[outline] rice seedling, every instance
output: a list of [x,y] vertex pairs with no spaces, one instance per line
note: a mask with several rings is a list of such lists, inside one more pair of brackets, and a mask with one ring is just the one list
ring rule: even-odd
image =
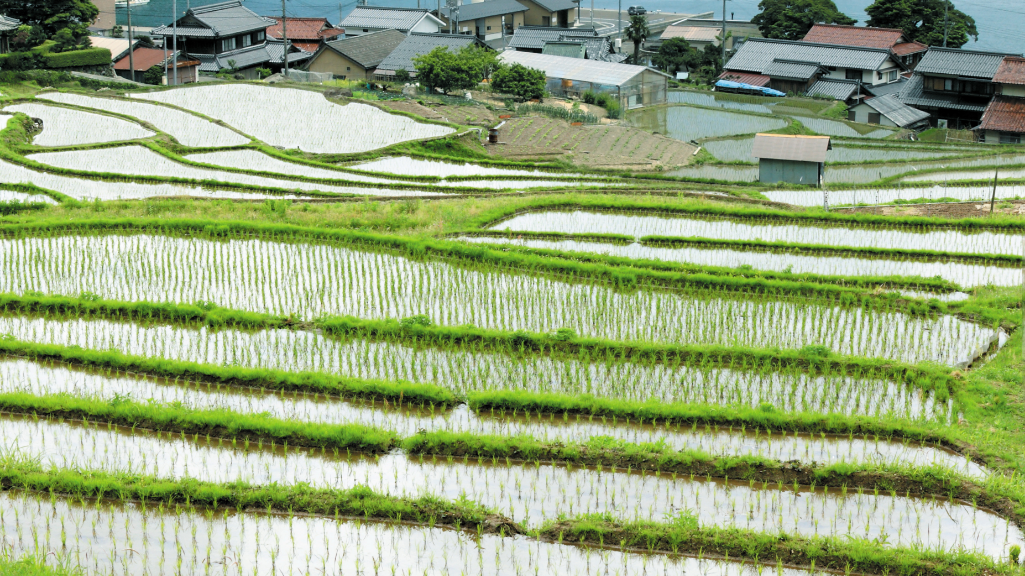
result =
[[[331,103],[321,93],[303,90],[244,84],[226,84],[182,88],[150,93],[131,95],[136,98],[172,104],[220,120],[268,144],[318,153],[352,153],[373,150],[401,142],[442,136],[455,133],[451,127],[419,123],[405,117],[387,113],[375,107],[358,103],[350,103],[343,106]],[[293,110],[302,110],[308,126],[343,127],[345,129],[326,129],[311,131],[295,130]],[[285,108],[279,106],[283,99],[290,104]]]
[[943,172],[951,168],[969,168],[983,166],[1021,165],[1025,163],[1025,155],[1005,155],[1001,156],[987,156],[969,159],[955,159],[931,161],[922,161],[868,165],[842,166],[827,166],[824,178],[826,183],[865,183],[898,176],[913,177],[918,173],[931,173],[926,179],[936,181],[945,181]]
[[[899,184],[895,187],[873,188],[845,190],[811,191],[770,191],[762,193],[770,200],[800,206],[822,206],[827,196],[830,206],[870,205],[898,204],[908,201],[960,202],[975,201],[987,201],[993,198],[993,185],[989,184],[963,185],[906,186]],[[1025,198],[1025,185],[1017,184],[998,184],[995,199],[1018,199]]]
[[197,180],[206,180],[282,189],[296,191],[312,191],[339,194],[402,196],[431,196],[439,193],[351,186],[340,186],[292,180],[267,178],[235,172],[211,170],[177,163],[158,153],[140,146],[118,148],[116,155],[109,150],[84,150],[33,154],[31,160],[63,169],[131,175],[186,178]]
[[98,350],[119,350],[132,355],[201,362],[207,364],[349,375],[354,377],[438,384],[462,395],[481,390],[520,390],[545,393],[586,394],[613,399],[758,407],[768,404],[784,411],[871,416],[916,421],[946,421],[951,411],[950,404],[928,393],[862,374],[849,375],[831,372],[813,377],[798,371],[779,371],[770,366],[690,366],[675,364],[616,362],[616,358],[603,356],[566,359],[533,355],[510,355],[463,348],[439,349],[357,339],[335,340],[316,333],[279,330],[251,332],[138,324],[97,320],[53,320],[0,316],[0,334],[8,334],[18,340]]
[[188,504],[167,505],[116,500],[70,500],[18,492],[0,493],[0,521],[9,547],[16,553],[60,552],[90,574],[176,576],[186,573],[224,575],[390,574],[409,576],[424,574],[479,574],[489,576],[529,576],[541,573],[570,575],[611,574],[640,574],[730,576],[811,576],[811,572],[748,562],[702,559],[546,543],[525,536],[473,535],[454,530],[352,519],[321,518],[298,515],[195,508]]
[[681,168],[664,173],[669,176],[701,180],[715,180],[727,182],[757,182],[759,175],[757,166],[726,166],[711,164],[698,166]]
[[886,228],[848,228],[840,226],[809,225],[742,219],[654,216],[639,214],[624,214],[577,211],[571,213],[551,211],[521,214],[491,226],[492,230],[569,233],[574,234],[623,234],[636,237],[654,236],[675,237],[694,237],[730,240],[751,240],[846,247],[886,248],[897,246],[910,250],[931,250],[963,254],[994,254],[1021,255],[1017,234],[986,231],[964,231],[953,229],[934,229],[897,226]]
[[[939,277],[966,288],[989,285],[1002,286],[1016,286],[1022,281],[1020,269],[1008,266],[963,263],[944,261],[918,261],[907,259],[823,255],[817,256],[797,251],[778,251],[705,247],[665,247],[635,243],[625,245],[573,240],[546,240],[527,238],[473,237],[464,236],[459,241],[487,244],[503,244],[543,249],[601,254],[634,259],[667,261],[733,268],[749,267],[760,270],[845,276],[912,276],[924,278]],[[944,298],[942,294],[929,294],[925,297]]]
[[656,131],[682,141],[695,141],[705,138],[757,133],[779,129],[787,126],[787,121],[783,119],[716,111],[682,106],[671,106],[662,108],[644,109],[631,113],[631,123],[646,130]]
[[73,199],[93,201],[98,200],[103,201],[169,197],[185,197],[231,199],[264,199],[278,197],[285,197],[295,199],[306,199],[310,197],[295,195],[277,195],[214,189],[203,187],[167,183],[161,184],[103,181],[64,176],[52,173],[33,170],[4,160],[0,160],[0,182],[15,184],[30,182],[41,188],[53,191]]
[[19,192],[4,190],[0,190],[0,202],[5,203],[9,202],[28,203],[37,203],[56,204],[57,202],[48,196],[37,194],[30,194]]
[[757,484],[742,480],[720,481],[622,469],[553,466],[537,462],[519,463],[494,459],[409,456],[395,453],[373,458],[279,445],[235,442],[231,439],[182,437],[96,424],[64,423],[26,416],[0,419],[1,438],[17,439],[17,449],[46,468],[82,469],[218,483],[302,485],[342,490],[363,487],[388,496],[415,498],[429,495],[445,500],[467,499],[527,526],[565,516],[602,513],[625,521],[672,517],[678,509],[689,509],[702,523],[773,533],[781,532],[807,536],[846,536],[885,541],[888,545],[948,549],[959,546],[1001,559],[1010,545],[1024,543],[1021,531],[996,514],[954,499],[909,497],[902,494]]
[[858,130],[846,123],[834,120],[805,116],[794,116],[794,118],[812,130],[823,135],[842,137],[863,138],[879,139],[888,137],[896,133],[895,129],[879,127],[874,129],[868,125],[861,125],[863,132]]
[[39,146],[70,146],[139,139],[151,137],[154,133],[137,125],[115,117],[89,113],[68,108],[30,103],[8,106],[3,110],[10,114],[23,113],[32,118],[40,118],[43,122],[42,131],[33,137],[33,143]]
[[1008,179],[1020,179],[1025,178],[1025,168],[1012,168],[1000,170],[996,169],[987,170],[965,171],[957,171],[953,172],[947,171],[928,174],[920,174],[903,178],[902,181],[936,181],[981,180],[993,182],[994,177]]
[[51,92],[38,95],[41,99],[95,109],[136,118],[151,125],[175,138],[182,145],[192,147],[208,147],[237,146],[250,143],[250,139],[231,130],[194,115],[168,107],[152,105],[147,103],[120,99],[92,97],[79,94]]
[[[844,146],[834,142],[832,148],[826,155],[826,163],[848,163],[874,161],[889,162],[940,158],[970,153],[965,150],[919,150],[893,145],[882,147]],[[716,140],[706,142],[702,145],[714,156],[721,161],[727,162],[738,161],[754,163],[758,160],[752,156],[753,138],[747,138]]]
[[[90,291],[113,300],[169,302],[230,302],[239,309],[312,319],[324,315],[347,315],[362,318],[405,318],[424,314],[438,324],[550,332],[568,327],[580,334],[612,339],[795,348],[819,344],[844,354],[890,358],[913,363],[928,360],[953,365],[970,361],[996,336],[995,330],[948,315],[914,316],[892,309],[862,310],[789,299],[784,293],[773,299],[730,299],[711,294],[684,295],[648,290],[621,292],[602,285],[564,282],[525,274],[513,274],[486,267],[470,269],[435,260],[424,261],[327,245],[293,244],[255,240],[212,241],[198,238],[111,235],[0,239],[0,261],[5,269],[21,271],[0,279],[0,290],[17,293],[33,290],[71,296]],[[579,223],[601,220],[601,215],[574,219]],[[44,264],[37,261],[39,250],[47,254]],[[720,225],[743,226],[724,221]]]
[[672,103],[691,104],[702,106],[761,113],[766,114],[772,114],[770,99],[724,93],[708,93],[688,91],[669,91],[667,94],[668,102]]
[[397,432],[400,436],[413,436],[422,431],[508,436],[528,435],[545,442],[586,442],[594,437],[607,437],[638,444],[659,443],[676,450],[699,450],[715,456],[755,455],[779,461],[797,461],[830,464],[854,462],[927,466],[937,465],[977,477],[988,475],[984,468],[952,452],[908,442],[879,439],[801,434],[776,434],[702,426],[686,427],[631,423],[613,419],[562,415],[534,416],[485,409],[479,413],[462,405],[451,411],[432,410],[420,405],[389,406],[376,402],[346,401],[318,394],[283,392],[174,379],[150,378],[118,371],[81,369],[66,365],[0,357],[0,393],[25,393],[37,396],[66,394],[115,402],[131,397],[189,409],[224,409],[239,413],[264,414],[281,419],[313,423],[345,424],[356,423]]
[[[406,157],[388,157],[350,166],[350,168],[371,172],[411,176],[422,175],[435,176],[443,178],[458,176],[543,176],[553,174],[547,171],[498,168],[490,167],[467,163],[456,163],[417,159]],[[559,176],[567,176],[580,177],[580,174],[568,173],[558,173]]]

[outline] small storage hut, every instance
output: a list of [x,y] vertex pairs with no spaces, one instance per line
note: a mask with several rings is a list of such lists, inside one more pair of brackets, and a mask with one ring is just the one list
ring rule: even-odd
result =
[[759,159],[759,181],[763,183],[774,183],[783,182],[797,184],[822,185],[824,166],[827,151],[831,149],[831,139],[827,136],[804,136],[768,134],[760,133],[755,136],[752,155]]

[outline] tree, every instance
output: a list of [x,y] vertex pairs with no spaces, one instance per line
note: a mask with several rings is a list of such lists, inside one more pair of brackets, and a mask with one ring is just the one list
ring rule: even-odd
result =
[[939,46],[943,44],[945,21],[947,29],[947,46],[957,48],[967,43],[970,37],[977,41],[979,36],[975,21],[972,17],[954,7],[953,3],[948,0],[877,0],[865,10],[869,17],[867,26],[901,29],[908,40],[915,41],[932,46]]
[[401,68],[395,71],[394,78],[396,82],[401,82],[405,83],[410,81],[411,77],[408,71],[403,68]]
[[690,70],[700,67],[704,61],[703,54],[692,48],[684,38],[677,37],[663,41],[658,52],[652,59],[652,63],[660,69],[671,75],[683,69]]
[[522,100],[539,99],[543,97],[546,83],[546,76],[543,71],[526,67],[518,63],[510,66],[501,66],[493,73],[492,88],[500,93],[511,94]]
[[426,86],[430,92],[439,89],[446,94],[451,90],[462,90],[476,87],[482,76],[476,62],[461,52],[457,54],[448,51],[446,47],[438,46],[429,53],[412,57],[416,68],[418,80]]
[[58,31],[52,38],[55,43],[50,51],[56,53],[77,50],[85,47],[89,47],[91,43],[87,36],[83,36],[76,37],[73,32],[73,28],[65,28]]
[[47,39],[42,27],[36,26],[22,25],[11,38],[10,42],[12,47],[16,51],[26,51],[31,48],[40,45]]
[[87,27],[98,17],[99,10],[91,0],[0,0],[0,13],[19,20],[24,24],[41,27],[46,37],[52,37],[60,30],[70,28],[72,36],[78,39],[88,35]]
[[153,65],[144,74],[143,80],[146,84],[157,85],[161,85],[163,80],[164,70],[162,66]]
[[498,52],[489,48],[485,48],[474,44],[462,48],[460,52],[460,57],[468,59],[472,68],[480,73],[479,81],[490,79],[492,75],[499,67]]
[[650,35],[650,30],[648,26],[647,20],[644,15],[635,15],[631,17],[630,24],[624,31],[624,35],[634,44],[633,64],[638,64],[640,47]]
[[857,21],[840,12],[833,0],[760,0],[759,5],[760,12],[751,21],[756,24],[764,37],[774,39],[801,40],[815,23],[854,25]]

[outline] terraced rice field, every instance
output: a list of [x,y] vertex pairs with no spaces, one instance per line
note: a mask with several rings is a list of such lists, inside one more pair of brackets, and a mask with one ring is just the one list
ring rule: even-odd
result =
[[[942,185],[922,186],[898,184],[898,186],[878,189],[848,190],[828,190],[828,201],[831,206],[867,205],[892,204],[912,200],[920,200],[940,202],[957,202],[980,201],[985,202],[988,210],[988,201],[992,199],[1019,199],[1025,197],[1025,185],[1016,184],[1006,185],[998,184],[994,195],[993,185],[962,185],[948,186]],[[769,200],[800,206],[822,206],[825,199],[822,191],[768,191],[763,193]]]
[[69,146],[141,139],[151,137],[155,134],[136,124],[115,117],[91,113],[68,108],[29,103],[8,106],[3,109],[8,114],[24,113],[31,118],[43,120],[42,130],[33,137],[33,143],[39,146]]
[[869,125],[859,124],[855,126],[839,121],[807,116],[793,116],[794,119],[800,122],[818,134],[831,136],[857,138],[882,139],[893,135],[897,132],[892,129],[876,127]]
[[[615,178],[562,164],[651,171],[686,164],[695,147],[625,125],[575,127],[547,118],[515,118],[502,127],[500,151],[522,159],[517,165],[452,160],[477,144],[475,134],[423,145],[414,142],[455,135],[451,125],[417,123],[359,102],[336,105],[314,90],[226,83],[117,96],[51,91],[42,99],[137,119],[162,133],[148,142],[104,147],[85,139],[72,151],[39,150],[48,122],[33,144],[10,122],[0,175],[0,286],[0,557],[27,555],[94,575],[558,575],[805,576],[832,574],[943,576],[1020,576],[1025,523],[1020,436],[1021,239],[1025,228],[1011,215],[964,220],[805,210],[764,202],[750,187],[681,185],[673,180]],[[798,113],[818,103],[684,92],[671,97],[691,105],[641,111],[687,140],[782,128],[786,120],[726,110]],[[947,160],[962,149],[837,145],[830,162],[892,162],[828,168],[834,177],[876,180],[872,172],[962,162],[964,173],[1021,155]],[[775,201],[815,208],[828,192],[830,205],[911,199],[955,189],[911,184],[886,190],[757,190]],[[750,180],[757,167],[706,164],[674,173],[722,181]],[[720,160],[736,160],[749,138],[708,142]],[[133,139],[125,127],[110,122],[89,134],[101,143]],[[289,199],[262,205],[187,200],[146,200],[169,196],[235,200]],[[32,102],[33,106],[80,118],[91,113]],[[987,196],[983,182],[950,193]],[[284,96],[293,103],[288,114],[268,114]],[[332,130],[296,131],[297,109],[304,123]],[[379,196],[441,196],[421,203]],[[545,165],[523,161],[543,148]],[[998,198],[1022,192],[1003,184]],[[607,189],[561,192],[582,184]]]
[[[886,162],[929,159],[968,154],[971,150],[955,149],[918,150],[897,146],[892,146],[873,148],[866,147],[844,146],[834,142],[826,157],[826,163],[850,163],[874,161]],[[728,162],[739,161],[754,163],[758,160],[752,157],[753,137],[749,138],[714,140],[703,143],[705,148],[720,161]]]

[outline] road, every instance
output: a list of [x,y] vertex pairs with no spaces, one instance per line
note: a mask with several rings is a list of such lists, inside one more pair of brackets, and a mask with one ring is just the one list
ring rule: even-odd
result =
[[[593,25],[601,36],[612,36],[616,34],[618,10],[596,9],[592,12],[586,1],[583,0],[581,5],[580,26],[590,27],[593,18]],[[708,13],[699,15],[682,13],[650,12],[646,14],[650,28],[659,32],[671,23],[687,18],[696,17],[710,17]],[[624,3],[622,13],[622,28],[626,28],[629,24],[630,17],[627,12],[628,7],[633,3]]]

